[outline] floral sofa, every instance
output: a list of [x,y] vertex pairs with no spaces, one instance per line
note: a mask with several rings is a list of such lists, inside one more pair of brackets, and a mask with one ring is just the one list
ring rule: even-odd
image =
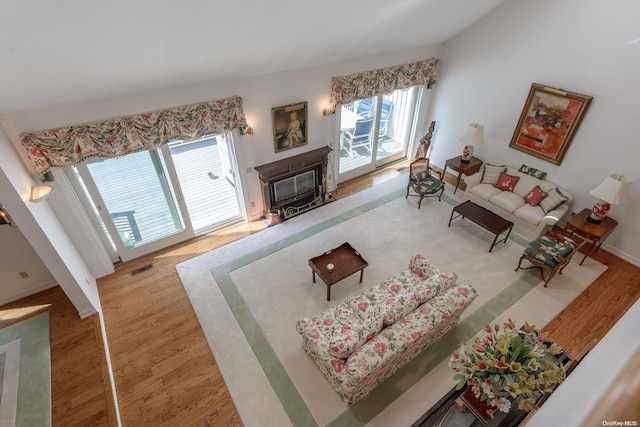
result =
[[536,238],[544,234],[557,223],[565,219],[570,213],[570,209],[574,199],[571,193],[544,179],[547,174],[536,169],[523,165],[518,169],[504,165],[485,164],[481,170],[465,179],[466,190],[462,200],[470,200],[475,203],[514,223],[517,227],[517,232],[528,238]]
[[461,314],[478,294],[472,286],[458,283],[456,273],[444,273],[418,253],[410,257],[409,268],[384,281],[313,317],[300,319],[295,326],[301,335],[303,347],[347,405],[351,405],[365,396],[378,385],[410,361],[419,353],[457,325]]

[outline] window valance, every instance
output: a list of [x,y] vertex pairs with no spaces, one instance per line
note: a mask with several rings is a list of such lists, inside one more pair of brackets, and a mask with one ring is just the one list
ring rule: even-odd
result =
[[376,95],[388,93],[398,89],[404,89],[414,86],[424,86],[430,89],[435,83],[437,67],[439,60],[434,57],[426,60],[374,70],[342,76],[332,77],[331,86],[330,103],[328,109],[328,113],[333,113],[337,104],[347,104],[359,99],[369,98]]
[[229,132],[239,126],[247,126],[243,110],[242,98],[237,95],[224,99],[106,120],[92,123],[56,129],[21,134],[21,141],[34,165],[36,172],[42,177],[52,167],[64,167],[73,165],[91,157],[115,157],[138,151],[154,149],[175,138],[192,139],[202,136]]

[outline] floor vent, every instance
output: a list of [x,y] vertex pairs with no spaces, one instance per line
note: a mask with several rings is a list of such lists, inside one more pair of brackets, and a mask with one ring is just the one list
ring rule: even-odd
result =
[[131,271],[131,276],[136,275],[152,268],[153,268],[153,264],[149,264],[136,269],[135,269]]

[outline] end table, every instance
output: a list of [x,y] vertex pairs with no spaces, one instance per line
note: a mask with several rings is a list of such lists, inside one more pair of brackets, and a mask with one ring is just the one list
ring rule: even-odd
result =
[[456,184],[454,191],[454,195],[457,191],[463,172],[467,176],[471,175],[479,171],[483,163],[483,161],[473,156],[468,164],[461,161],[462,156],[457,156],[457,157],[449,159],[446,161],[442,176],[443,181],[448,167],[459,173],[458,174]]
[[575,233],[590,242],[585,251],[585,255],[580,263],[581,266],[587,257],[598,250],[606,238],[611,234],[618,224],[618,222],[607,215],[601,223],[593,223],[587,219],[591,211],[590,209],[583,209],[582,211],[572,216],[565,225],[565,230],[570,231],[569,238]]

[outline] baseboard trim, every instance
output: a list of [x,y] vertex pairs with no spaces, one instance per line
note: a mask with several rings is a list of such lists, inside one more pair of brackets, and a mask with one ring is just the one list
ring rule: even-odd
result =
[[4,305],[27,297],[46,290],[54,287],[59,284],[55,281],[51,281],[44,284],[42,284],[34,288],[29,287],[29,289],[19,293],[7,298],[0,300],[0,305]]

